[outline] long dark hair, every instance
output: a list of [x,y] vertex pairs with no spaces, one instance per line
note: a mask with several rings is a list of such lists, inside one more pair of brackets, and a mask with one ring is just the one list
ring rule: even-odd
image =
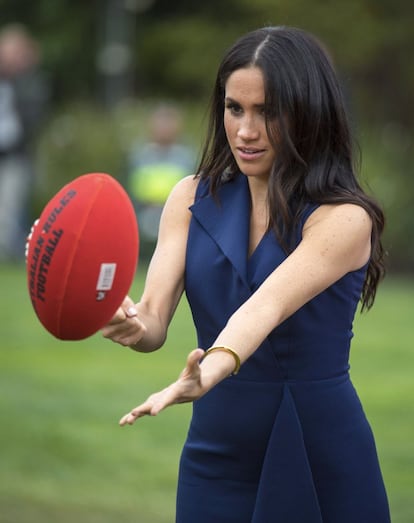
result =
[[351,203],[359,205],[367,211],[372,221],[372,248],[361,298],[363,309],[372,307],[378,284],[384,274],[384,253],[380,238],[384,227],[384,215],[379,205],[363,191],[355,175],[351,133],[342,92],[328,53],[315,37],[302,30],[288,27],[268,27],[251,32],[239,39],[227,52],[219,68],[211,100],[209,126],[198,172],[202,178],[209,179],[211,193],[215,194],[223,180],[237,176],[238,168],[227,141],[223,122],[225,90],[226,83],[230,75],[238,69],[253,66],[259,67],[263,73],[265,88],[266,123],[268,135],[278,155],[269,177],[268,197],[270,220],[269,224],[288,253],[293,249],[294,231],[308,202],[320,204]]

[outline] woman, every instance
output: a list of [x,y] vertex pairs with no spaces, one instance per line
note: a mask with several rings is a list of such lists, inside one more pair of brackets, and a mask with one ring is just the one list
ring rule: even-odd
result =
[[309,34],[293,28],[276,27],[257,30],[241,38],[225,55],[215,83],[208,137],[197,176],[184,179],[173,190],[163,210],[157,247],[149,268],[143,296],[136,306],[129,297],[102,333],[117,342],[143,352],[155,350],[165,342],[169,323],[184,290],[187,295],[197,331],[199,348],[189,354],[187,364],[177,381],[125,415],[119,423],[132,424],[143,415],[156,415],[168,405],[193,400],[193,416],[181,458],[177,503],[178,523],[306,523],[388,523],[389,511],[372,433],[347,372],[353,317],[360,298],[364,309],[371,307],[383,269],[383,253],[380,240],[384,216],[375,202],[362,191],[353,172],[351,139],[341,91],[331,64],[321,45]]

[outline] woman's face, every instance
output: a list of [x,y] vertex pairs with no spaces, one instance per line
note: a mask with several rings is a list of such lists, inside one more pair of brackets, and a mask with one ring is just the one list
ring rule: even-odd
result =
[[266,128],[265,115],[265,99],[263,75],[260,69],[256,67],[237,69],[229,77],[225,86],[225,100],[224,123],[227,139],[238,166],[244,175],[267,179],[276,157],[276,152],[270,142]]

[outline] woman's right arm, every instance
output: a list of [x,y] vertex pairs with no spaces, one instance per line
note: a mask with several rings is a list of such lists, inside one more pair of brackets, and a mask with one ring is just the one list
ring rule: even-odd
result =
[[158,349],[165,341],[169,324],[181,297],[184,287],[185,254],[191,214],[189,207],[194,201],[195,191],[199,180],[191,176],[185,178],[178,183],[172,191],[164,207],[160,223],[157,245],[150,263],[141,300],[135,304],[128,296],[112,319],[102,330],[103,336],[123,345],[142,352],[148,352]]

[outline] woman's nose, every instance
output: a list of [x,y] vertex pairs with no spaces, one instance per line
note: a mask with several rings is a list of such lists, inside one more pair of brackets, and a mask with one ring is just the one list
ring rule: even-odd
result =
[[240,125],[238,131],[238,135],[241,139],[248,140],[256,139],[259,135],[259,129],[256,122],[254,118],[245,116],[240,122]]

